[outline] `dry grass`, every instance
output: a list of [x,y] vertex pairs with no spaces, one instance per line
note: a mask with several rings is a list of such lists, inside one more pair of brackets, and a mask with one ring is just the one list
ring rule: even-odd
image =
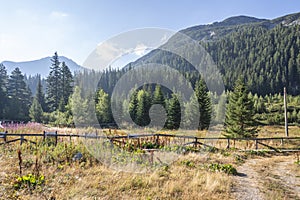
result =
[[280,200],[289,199],[300,199],[299,193],[300,187],[300,178],[299,180],[300,172],[300,166],[295,163],[296,159],[297,161],[295,154],[292,154],[284,156],[280,155],[262,159],[256,159],[256,164],[250,167],[260,175],[256,178],[259,183],[258,186],[264,195],[265,199],[276,199]]
[[[40,174],[46,175],[46,184],[40,188],[30,191],[26,189],[15,190],[12,185],[18,174],[18,160],[16,150],[12,144],[9,149],[1,150],[0,164],[1,172],[0,185],[1,183],[0,195],[0,199],[49,199],[52,197],[56,199],[155,199],[228,199],[230,196],[230,190],[232,177],[223,173],[211,172],[204,168],[204,163],[215,162],[230,162],[232,160],[219,154],[214,154],[204,157],[200,157],[195,154],[190,154],[183,156],[177,161],[171,165],[159,168],[155,171],[143,174],[119,172],[110,169],[99,163],[89,163],[90,161],[83,163],[74,162],[70,164],[61,163],[62,167],[57,163],[40,163]],[[35,164],[30,165],[26,165],[27,162],[35,157],[27,152],[26,147],[23,150],[23,174],[33,173]],[[189,166],[185,165],[183,161],[191,161],[195,165]]]
[[[39,173],[45,175],[46,182],[45,185],[34,190],[29,190],[25,189],[17,190],[13,189],[13,183],[18,175],[18,160],[16,151],[20,148],[18,142],[4,147],[0,145],[0,199],[49,199],[52,197],[56,199],[231,199],[231,188],[233,184],[233,177],[220,172],[211,172],[204,167],[209,163],[229,163],[235,166],[240,165],[247,159],[257,157],[256,155],[227,151],[219,153],[210,153],[203,157],[193,153],[181,156],[177,161],[167,167],[161,167],[154,171],[142,174],[121,172],[110,169],[90,157],[83,162],[66,162],[65,160],[61,163],[56,161],[42,162],[43,158],[48,154],[39,155]],[[274,157],[264,159],[253,168],[261,174],[261,189],[268,199],[280,197],[279,199],[284,199],[284,197],[295,197],[288,188],[281,186],[280,179],[276,178],[276,173],[272,171],[272,165],[277,162],[284,160],[284,157]],[[32,151],[33,147],[26,143],[22,145],[23,161],[23,174],[34,173],[36,155]],[[263,127],[259,136],[273,137],[277,131],[280,137],[282,133],[282,127]],[[83,133],[87,130],[73,129],[52,129],[57,130],[61,133]],[[299,167],[296,165],[288,165],[289,169],[294,173],[299,175]],[[299,133],[299,127],[292,127],[290,134],[296,137]],[[79,144],[80,142],[73,139],[72,142]],[[206,134],[205,132],[196,133],[200,135]],[[59,141],[69,143],[69,140]],[[187,161],[192,164],[187,166]],[[295,157],[293,161],[297,161]]]

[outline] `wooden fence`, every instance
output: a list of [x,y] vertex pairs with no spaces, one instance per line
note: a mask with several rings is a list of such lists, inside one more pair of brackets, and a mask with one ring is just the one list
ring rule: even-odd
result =
[[[17,133],[17,134],[5,132],[0,132],[0,140],[2,139],[1,145],[8,144],[13,142],[20,141],[20,146],[25,142],[29,142],[35,144],[37,143],[24,137],[39,137],[44,140],[47,138],[53,138],[56,146],[58,142],[58,138],[62,137],[71,139],[70,141],[74,138],[97,139],[107,139],[115,143],[124,144],[135,140],[139,142],[143,140],[151,141],[158,144],[163,140],[170,142],[168,143],[176,141],[183,146],[192,145],[195,147],[205,147],[217,149],[223,149],[236,148],[240,150],[269,150],[278,152],[295,151],[300,151],[300,137],[280,137],[258,138],[227,138],[221,137],[217,138],[213,137],[199,137],[182,135],[162,134],[134,134],[114,136],[110,136],[98,135],[97,133],[85,134],[59,134],[56,132],[44,132],[42,133],[33,134],[31,133]],[[244,143],[241,145],[236,143]],[[286,143],[288,147],[284,147]],[[262,146],[264,148],[258,148]]]

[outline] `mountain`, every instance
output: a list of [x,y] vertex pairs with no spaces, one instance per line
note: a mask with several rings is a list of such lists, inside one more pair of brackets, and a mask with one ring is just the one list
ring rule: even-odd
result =
[[[250,90],[254,93],[265,95],[271,93],[282,93],[283,87],[287,87],[289,93],[295,95],[300,95],[300,13],[296,13],[273,19],[258,19],[253,17],[241,16],[231,17],[221,22],[217,22],[210,24],[191,27],[178,31],[187,35],[201,44],[216,64],[218,69],[222,76],[224,83],[226,89],[232,89],[233,84],[238,77],[243,76],[248,85]],[[133,62],[128,64],[125,69],[133,68],[146,63],[157,63],[170,66],[180,71],[184,74],[193,70],[193,66],[184,59],[173,54],[159,49],[155,49],[146,55]],[[161,46],[180,44],[180,37],[176,33],[174,36],[169,39],[167,43]],[[207,74],[206,80],[213,80],[215,73]],[[191,58],[198,53],[189,52]]]
[[[46,57],[38,60],[28,61],[23,62],[3,61],[2,63],[7,69],[9,75],[16,67],[19,67],[23,74],[30,75],[34,75],[39,74],[43,77],[47,77],[49,73],[51,64],[51,57]],[[61,62],[65,62],[72,72],[78,71],[84,69],[84,68],[76,63],[72,60],[68,58],[63,56],[59,56],[59,61]]]
[[259,19],[254,17],[244,16],[236,16],[228,18],[220,22],[215,22],[211,24],[205,25],[200,25],[187,28],[180,31],[181,32],[196,40],[214,40],[219,39],[233,32],[242,27],[253,26],[258,27],[258,26],[266,28],[271,29],[280,24],[287,25],[285,26],[296,24],[300,24],[300,12],[298,13],[290,14],[285,16],[274,19],[268,20],[270,19]]

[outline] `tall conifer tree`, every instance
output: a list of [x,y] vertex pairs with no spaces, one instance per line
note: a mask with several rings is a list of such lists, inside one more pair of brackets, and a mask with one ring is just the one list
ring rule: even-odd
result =
[[252,99],[249,99],[247,87],[244,83],[240,77],[236,82],[234,88],[233,92],[229,96],[229,103],[227,107],[226,113],[225,126],[225,136],[233,138],[243,138],[243,137],[247,138],[256,136],[257,132],[256,122],[254,118],[255,112],[253,103]]

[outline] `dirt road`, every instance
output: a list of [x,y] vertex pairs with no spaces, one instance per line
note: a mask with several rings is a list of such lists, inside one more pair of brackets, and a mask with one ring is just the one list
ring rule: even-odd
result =
[[300,167],[295,164],[295,156],[273,156],[275,157],[265,158],[249,159],[242,165],[237,168],[239,175],[234,177],[234,184],[232,190],[232,194],[233,198],[241,200],[253,200],[276,199],[300,199]]

